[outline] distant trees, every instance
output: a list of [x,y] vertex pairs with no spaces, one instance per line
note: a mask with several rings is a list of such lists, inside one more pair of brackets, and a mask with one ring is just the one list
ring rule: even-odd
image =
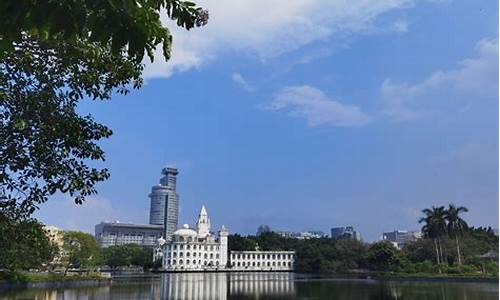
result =
[[446,212],[445,217],[447,224],[447,232],[449,236],[455,239],[457,252],[458,264],[461,265],[461,258],[459,241],[458,237],[463,236],[464,232],[468,229],[468,225],[460,216],[461,213],[469,212],[467,208],[462,206],[457,207],[451,203]]
[[424,238],[408,242],[401,251],[385,240],[369,244],[352,239],[337,239],[323,238],[303,240],[283,237],[273,232],[265,232],[256,236],[248,236],[244,237],[236,234],[229,236],[229,250],[253,250],[257,244],[263,250],[294,250],[296,254],[295,270],[299,272],[314,273],[341,273],[361,271],[392,272],[399,272],[408,274],[425,273],[467,274],[474,276],[478,274],[487,274],[495,276],[498,272],[498,256],[492,255],[498,252],[498,238],[491,228],[470,228],[463,219],[461,215],[468,210],[464,207],[451,205],[447,207],[433,207],[423,210],[424,216],[420,220],[423,225]]
[[63,245],[61,251],[61,258],[64,268],[64,273],[66,274],[69,268],[89,268],[91,269],[100,266],[102,262],[101,252],[93,235],[78,231],[69,231],[64,232]]
[[381,241],[372,244],[368,247],[366,260],[369,268],[373,270],[382,271],[390,271],[394,270],[399,267],[401,263],[400,258],[401,255],[399,250],[391,243],[387,241]]
[[443,253],[442,238],[445,236],[449,236],[455,240],[457,255],[457,263],[460,265],[462,261],[461,257],[459,240],[459,236],[463,236],[464,232],[468,231],[468,224],[459,216],[469,210],[465,207],[461,206],[457,207],[451,203],[446,209],[444,206],[436,207],[433,206],[431,209],[425,209],[422,211],[425,216],[418,221],[423,224],[422,231],[425,237],[431,238],[434,242],[436,253],[436,260],[438,264],[444,263],[444,257]]
[[154,266],[152,249],[144,247],[139,245],[133,244],[127,244],[123,245],[119,245],[111,246],[102,249],[103,263],[108,266],[112,268],[123,267],[135,266],[139,266],[146,270]]
[[421,211],[426,215],[420,219],[418,223],[424,223],[422,230],[424,237],[431,238],[433,241],[436,253],[436,261],[439,265],[442,261],[442,251],[441,238],[446,232],[446,222],[445,218],[446,214],[445,208],[443,206],[439,207],[434,207],[429,209],[427,208]]
[[0,214],[0,269],[5,269],[13,272],[19,270],[25,270],[35,268],[40,268],[50,262],[57,253],[57,247],[51,243],[42,224],[34,219],[30,219],[18,220],[14,218],[10,218],[4,214]]

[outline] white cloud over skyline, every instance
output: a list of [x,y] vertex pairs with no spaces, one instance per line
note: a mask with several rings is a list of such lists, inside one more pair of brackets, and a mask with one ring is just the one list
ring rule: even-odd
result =
[[271,104],[263,109],[274,111],[286,111],[291,116],[305,119],[310,127],[314,127],[323,125],[338,126],[361,126],[371,122],[371,118],[360,110],[358,106],[346,105],[341,103],[328,97],[324,92],[316,88],[306,85],[301,86],[293,86],[287,87],[281,90]]
[[113,206],[109,200],[100,196],[88,196],[82,205],[75,204],[72,198],[68,196],[62,196],[50,200],[46,203],[37,212],[35,216],[46,224],[58,227],[65,230],[79,230],[94,234],[94,226],[103,221],[111,222],[117,220],[128,222],[138,220],[125,219],[126,216],[134,218],[133,212],[123,210]]
[[468,58],[458,62],[456,68],[448,70],[437,70],[420,82],[411,84],[407,83],[395,83],[390,79],[386,79],[381,86],[381,93],[385,103],[385,107],[384,112],[393,119],[400,121],[406,121],[420,118],[431,112],[422,107],[422,103],[428,94],[442,91],[449,92],[467,93],[483,97],[493,96],[497,96],[498,80],[498,41],[491,39],[482,39],[476,44],[474,48],[477,54],[475,58]]
[[389,11],[412,6],[417,0],[362,0],[358,1],[338,0],[294,0],[285,2],[278,0],[269,0],[264,4],[258,1],[244,0],[235,1],[223,0],[208,0],[197,3],[210,11],[210,21],[206,27],[194,29],[189,32],[179,28],[171,21],[164,18],[164,22],[172,32],[174,37],[172,59],[166,63],[162,58],[160,49],[158,49],[154,64],[147,61],[144,73],[145,78],[170,77],[175,71],[183,71],[193,68],[197,68],[227,53],[234,52],[240,52],[256,56],[263,61],[297,49],[312,42],[326,39],[335,34],[353,34],[364,31],[373,26],[372,22],[379,16]]

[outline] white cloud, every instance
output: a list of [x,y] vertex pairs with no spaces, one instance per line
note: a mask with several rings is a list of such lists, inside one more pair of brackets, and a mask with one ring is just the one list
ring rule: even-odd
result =
[[232,80],[244,89],[248,91],[253,91],[255,90],[253,86],[248,83],[247,81],[240,73],[234,72],[231,76]]
[[428,77],[421,82],[413,84],[398,84],[389,79],[384,80],[381,88],[381,92],[385,102],[385,113],[397,120],[410,120],[422,117],[429,112],[420,108],[422,100],[428,95],[439,91],[465,93],[486,97],[496,96],[498,87],[498,40],[484,39],[476,44],[475,49],[477,53],[477,57],[473,58],[467,58],[457,63],[458,67],[450,70],[443,71],[439,70],[434,72]]
[[393,25],[394,32],[395,31],[399,33],[404,33],[408,31],[408,22],[407,22],[403,20],[397,20]]
[[248,54],[255,55],[263,61],[268,59],[299,48],[312,42],[326,39],[334,34],[350,34],[363,31],[371,27],[374,20],[383,13],[396,9],[403,8],[413,5],[417,0],[359,0],[355,1],[343,0],[270,0],[265,2],[249,0],[207,0],[196,2],[210,11],[210,19],[208,25],[202,28],[194,29],[188,32],[179,28],[170,20],[164,19],[174,35],[173,56],[169,62],[164,62],[158,48],[155,64],[147,62],[144,74],[146,78],[160,77],[169,77],[173,72],[197,68],[210,61],[230,52],[243,52]]
[[306,119],[309,126],[313,127],[322,125],[339,126],[359,126],[364,125],[370,122],[371,118],[364,113],[356,106],[346,105],[334,100],[330,99],[325,93],[318,89],[310,86],[305,85],[303,86],[293,86],[282,89],[271,104],[265,107],[265,109],[275,111],[287,111],[290,116]]
[[98,196],[93,196],[87,197],[83,204],[79,205],[75,204],[72,198],[66,196],[62,196],[51,199],[41,207],[41,209],[36,213],[36,217],[46,224],[55,226],[67,230],[79,230],[91,233],[94,233],[94,226],[102,221],[113,221],[119,219],[116,214],[120,212],[119,210],[113,208],[109,200]]

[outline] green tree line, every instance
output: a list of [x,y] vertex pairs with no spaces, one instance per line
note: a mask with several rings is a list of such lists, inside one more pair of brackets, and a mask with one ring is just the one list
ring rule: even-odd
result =
[[342,238],[336,239],[326,238],[302,240],[291,238],[285,238],[274,232],[263,232],[257,236],[243,236],[236,234],[229,236],[229,250],[252,250],[258,245],[261,250],[294,250],[296,254],[295,270],[299,272],[316,273],[337,273],[373,271],[380,272],[395,272],[412,274],[423,273],[465,274],[474,275],[491,275],[498,276],[498,257],[491,254],[498,253],[498,238],[491,228],[478,228],[470,227],[460,215],[468,211],[467,208],[451,205],[447,207],[433,207],[422,211],[424,216],[419,220],[422,225],[423,238],[410,241],[400,250],[388,241],[382,241],[371,243],[365,243],[349,238]]
[[[12,228],[16,229],[17,235],[8,235],[0,234],[0,270],[10,274],[15,274],[21,271],[35,270],[42,271],[59,272],[65,275],[71,269],[85,270],[92,272],[105,266],[114,269],[122,267],[140,267],[146,270],[159,267],[158,262],[153,262],[153,249],[134,244],[117,245],[104,248],[99,247],[93,235],[78,231],[63,231],[59,244],[50,238],[50,233],[44,229],[44,225],[33,219],[29,220],[15,221],[11,219],[2,219],[0,214],[0,232],[10,233]],[[9,230],[3,231],[6,226],[10,226]]]

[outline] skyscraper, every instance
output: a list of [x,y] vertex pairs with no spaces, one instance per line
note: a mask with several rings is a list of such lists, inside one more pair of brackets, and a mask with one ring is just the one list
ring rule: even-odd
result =
[[150,224],[157,225],[164,225],[165,229],[165,239],[169,241],[173,233],[177,228],[178,218],[178,209],[179,205],[178,203],[179,197],[176,191],[176,176],[178,173],[178,169],[167,167],[162,170],[163,177],[160,179],[160,183],[152,187],[152,191],[149,195],[151,200],[150,213]]

